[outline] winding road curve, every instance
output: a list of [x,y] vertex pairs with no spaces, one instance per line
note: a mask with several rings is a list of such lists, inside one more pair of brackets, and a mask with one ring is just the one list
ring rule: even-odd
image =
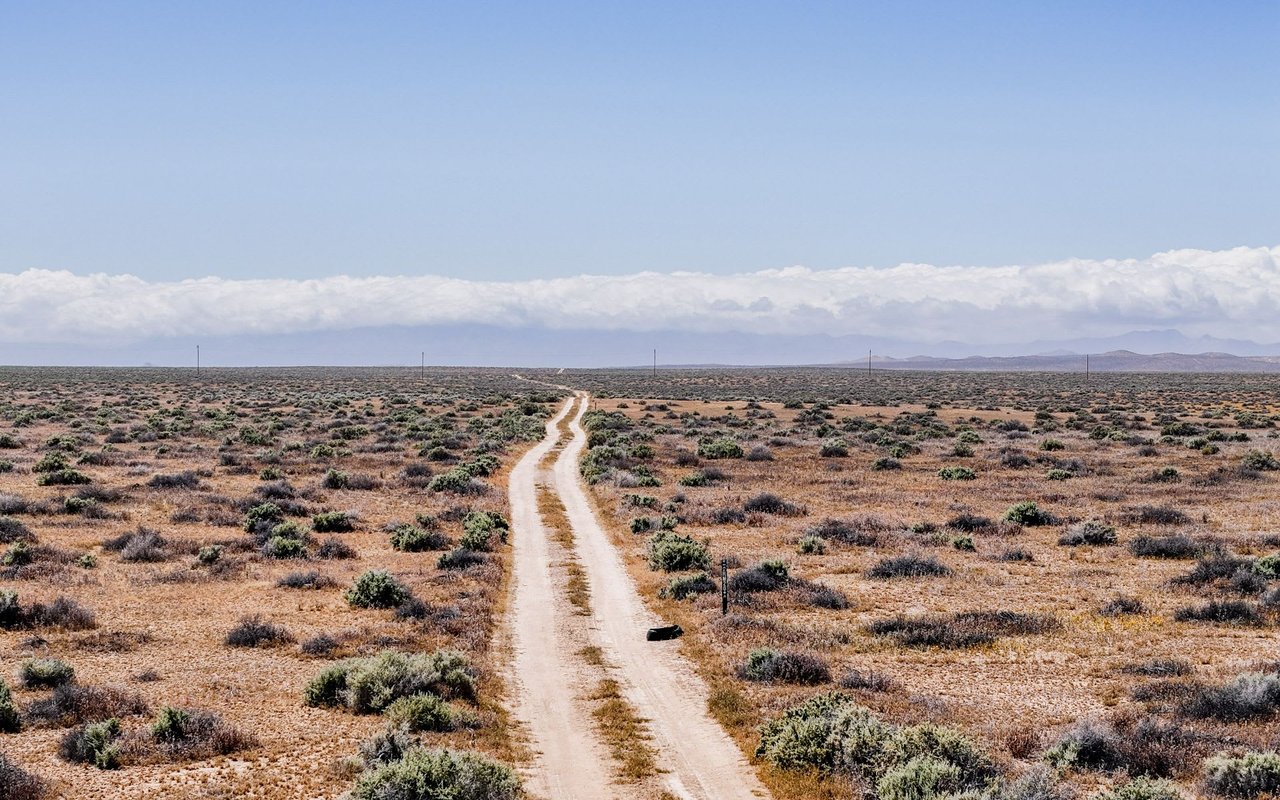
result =
[[560,612],[555,596],[565,594],[554,582],[547,530],[538,515],[536,498],[540,461],[558,442],[557,424],[572,410],[569,427],[572,437],[555,462],[550,475],[541,474],[562,500],[574,537],[574,554],[586,572],[591,598],[590,644],[600,647],[634,712],[649,722],[664,790],[681,800],[756,800],[770,797],[737,746],[707,712],[708,688],[678,651],[678,642],[646,642],[645,629],[662,622],[645,607],[619,555],[594,512],[578,474],[578,460],[587,442],[581,419],[589,404],[589,395],[579,391],[547,426],[547,438],[528,452],[510,474],[510,495],[513,523],[514,571],[511,613],[516,695],[515,714],[525,725],[535,757],[527,773],[528,789],[547,798],[619,798],[631,795],[627,788],[610,783],[608,757],[581,705],[581,686],[574,688],[572,675],[581,674],[575,650],[559,640]]

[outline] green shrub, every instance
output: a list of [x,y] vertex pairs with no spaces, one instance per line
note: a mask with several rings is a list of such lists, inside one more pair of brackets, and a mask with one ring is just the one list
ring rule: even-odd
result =
[[697,594],[708,593],[716,591],[716,585],[704,570],[695,574],[673,577],[668,584],[660,592],[660,597],[682,600]]
[[393,577],[386,570],[370,570],[360,575],[344,596],[349,604],[356,607],[371,608],[390,608],[400,606],[410,598],[411,594],[407,587]]
[[416,552],[446,549],[450,544],[448,537],[437,531],[429,531],[415,525],[401,525],[392,530],[390,537],[390,542],[393,548],[399,551],[410,552]]
[[14,704],[10,688],[4,680],[0,678],[0,733],[15,733],[21,730],[21,718],[17,708]]
[[361,775],[351,792],[352,800],[515,800],[521,793],[520,782],[511,768],[475,753],[440,749],[431,750],[415,748],[407,752],[401,760],[380,766]]
[[434,492],[449,492],[457,494],[465,494],[471,492],[473,488],[473,475],[462,467],[457,467],[433,477],[428,485],[429,489]]
[[732,438],[722,437],[717,439],[705,440],[699,444],[698,453],[701,457],[711,459],[734,459],[743,457],[744,452],[740,444]]
[[197,554],[197,560],[200,564],[209,565],[216,563],[221,557],[224,550],[223,545],[202,545]]
[[349,659],[327,667],[308,683],[304,691],[304,702],[310,706],[330,706],[345,707],[357,713],[372,713],[381,712],[400,698],[421,694],[431,694],[441,697],[475,699],[476,677],[465,656],[453,651],[437,651],[431,654],[408,654],[395,651],[385,651],[375,656]]
[[456,725],[453,711],[447,703],[435,695],[427,693],[422,693],[396,699],[385,710],[385,714],[393,724],[401,725],[410,731],[448,732],[455,729]]
[[977,476],[974,470],[967,467],[957,466],[941,468],[937,473],[939,478],[949,481],[954,480],[974,480]]
[[246,514],[243,528],[250,533],[257,533],[264,530],[269,531],[284,520],[284,511],[274,503],[263,503],[250,508]]
[[91,483],[92,479],[77,470],[66,468],[55,471],[43,473],[36,483],[41,486],[83,485]]
[[690,537],[667,531],[661,531],[650,537],[647,546],[650,569],[670,572],[708,569],[710,565],[710,557],[706,545],[695,541]]
[[120,721],[114,717],[103,721],[86,724],[72,730],[61,740],[59,754],[66,760],[78,763],[88,763],[100,769],[114,769],[119,766],[120,748],[118,742],[121,736]]
[[1273,454],[1267,451],[1257,450],[1249,450],[1242,459],[1241,464],[1245,469],[1259,471],[1275,471],[1280,470],[1280,460],[1277,460]]
[[31,547],[25,542],[20,541],[12,544],[0,559],[0,565],[8,567],[18,567],[33,563],[35,556]]
[[996,776],[997,771],[993,761],[969,738],[955,729],[930,723],[924,723],[897,729],[885,742],[881,756],[882,761],[887,765],[901,766],[922,757],[935,758],[954,766],[957,770],[960,784],[966,789],[976,788]]
[[159,712],[156,721],[152,724],[150,732],[155,740],[171,742],[180,740],[186,737],[186,727],[190,721],[190,713],[185,710],[165,705]]
[[1065,444],[1059,440],[1051,438],[1046,438],[1040,444],[1040,449],[1044,451],[1060,451],[1065,449]]
[[1030,527],[1056,524],[1057,520],[1052,514],[1039,508],[1034,501],[1022,501],[1010,507],[1003,516],[1005,520]]
[[495,535],[502,544],[506,544],[509,527],[509,523],[500,515],[495,512],[487,511],[472,511],[466,515],[463,521],[464,534],[460,540],[460,546],[464,549],[476,551],[487,551],[493,547],[493,540]]
[[23,662],[19,671],[19,677],[24,688],[32,689],[45,688],[54,688],[72,682],[75,677],[74,667],[58,659],[48,658],[40,659],[30,659]]
[[816,696],[786,711],[763,725],[756,754],[776,767],[789,770],[813,768],[826,772],[839,772],[871,774],[880,757],[881,751],[893,728],[844,693],[829,693]]
[[931,800],[941,795],[955,794],[961,790],[961,774],[959,768],[945,761],[928,756],[918,756],[899,766],[890,769],[876,782],[876,797],[880,800]]
[[349,513],[336,511],[320,513],[313,516],[312,523],[314,531],[322,533],[331,532],[349,532],[354,530],[354,523]]
[[1229,797],[1250,798],[1266,795],[1280,795],[1280,753],[1273,751],[1252,751],[1238,757],[1220,755],[1209,758],[1204,763],[1205,784],[1212,793]]
[[305,554],[305,545],[302,540],[288,536],[272,535],[264,544],[262,548],[262,554],[270,558],[282,559],[293,558],[302,558]]
[[800,554],[815,555],[821,555],[825,553],[826,547],[825,542],[821,537],[810,535],[800,538],[797,549]]

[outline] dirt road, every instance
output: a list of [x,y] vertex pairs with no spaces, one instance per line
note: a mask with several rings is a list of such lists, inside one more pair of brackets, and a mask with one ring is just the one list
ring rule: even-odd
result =
[[[578,393],[570,430],[572,438],[556,460],[548,481],[562,502],[573,533],[573,554],[585,571],[590,590],[591,616],[586,635],[614,668],[612,675],[621,685],[623,694],[639,716],[647,720],[662,775],[657,779],[665,792],[682,800],[750,800],[769,796],[735,744],[706,711],[708,690],[678,650],[678,642],[647,643],[644,631],[660,621],[646,608],[608,536],[593,511],[578,474],[578,461],[587,439],[579,420],[589,404],[586,393]],[[630,790],[616,784],[600,789],[601,770],[608,774],[607,758],[590,725],[581,723],[581,688],[570,685],[578,673],[574,650],[557,641],[562,620],[557,618],[546,530],[538,518],[536,502],[537,463],[555,444],[558,432],[549,424],[547,439],[527,454],[511,475],[511,498],[514,527],[515,569],[511,619],[516,628],[517,717],[526,723],[532,747],[539,754],[528,773],[529,789],[550,798],[616,798],[629,796]]]
[[524,726],[534,753],[534,763],[525,776],[526,787],[535,797],[571,800],[592,800],[613,797],[606,750],[599,744],[581,698],[583,689],[569,678],[576,673],[572,645],[561,622],[568,614],[563,593],[554,581],[551,542],[538,509],[537,488],[541,460],[555,446],[559,433],[556,424],[574,408],[573,401],[569,401],[547,425],[547,437],[524,455],[509,475],[509,499],[513,529],[513,584],[509,620],[514,655],[510,678],[515,687],[513,714]]

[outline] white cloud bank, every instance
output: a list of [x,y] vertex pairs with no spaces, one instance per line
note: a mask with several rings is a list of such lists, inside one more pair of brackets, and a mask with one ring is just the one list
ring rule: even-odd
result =
[[473,323],[563,329],[725,331],[789,334],[863,334],[919,341],[958,339],[974,343],[1112,334],[1144,327],[1178,327],[1186,333],[1280,340],[1280,247],[1218,251],[1178,250],[1130,260],[1071,260],[1027,266],[957,267],[905,264],[890,268],[848,268],[816,271],[801,267],[726,275],[694,273],[645,273],[623,276],[582,276],[518,282],[479,282],[433,276],[335,277],[313,280],[231,280],[212,278],[153,283],[128,275],[77,275],[63,271],[33,270],[0,276],[0,341],[12,343],[119,343],[156,338],[302,332],[384,326]]

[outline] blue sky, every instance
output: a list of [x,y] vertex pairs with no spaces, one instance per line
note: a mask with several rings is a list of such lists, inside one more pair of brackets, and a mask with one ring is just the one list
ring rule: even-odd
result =
[[1280,3],[1185,3],[689,3],[68,3],[0,2],[0,274],[39,269],[133,274],[143,279],[432,275],[489,281],[681,270],[728,274],[800,264],[819,270],[846,266],[1035,264],[1070,258],[1140,258],[1175,248],[1221,249],[1280,244],[1280,66]]

